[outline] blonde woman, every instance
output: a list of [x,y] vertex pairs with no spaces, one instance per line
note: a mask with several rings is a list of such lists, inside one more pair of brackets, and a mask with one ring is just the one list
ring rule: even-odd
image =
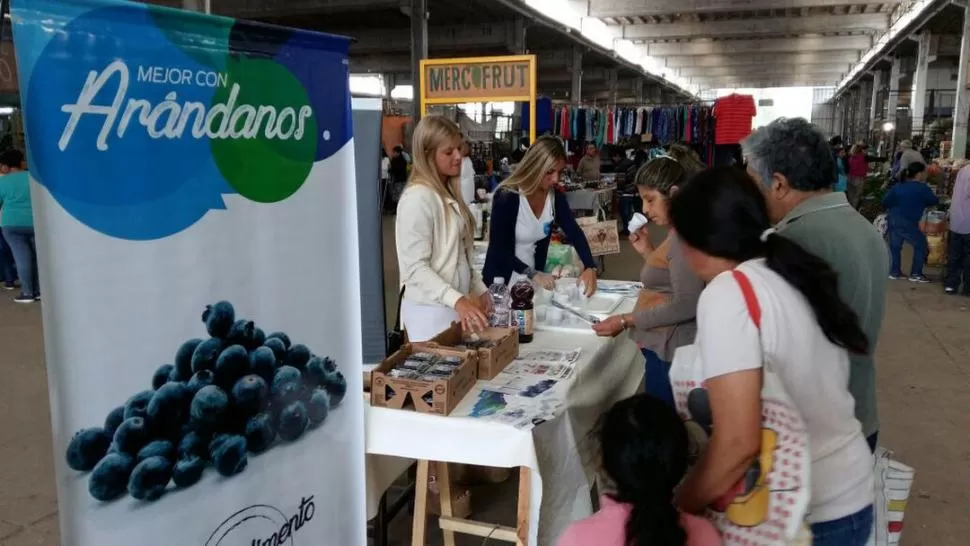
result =
[[563,144],[554,136],[542,136],[530,147],[512,175],[497,189],[493,199],[489,243],[483,273],[484,283],[491,284],[494,278],[500,277],[511,283],[513,273],[527,277],[545,288],[553,288],[556,280],[544,271],[553,222],[562,228],[584,264],[585,268],[579,279],[584,285],[588,296],[596,291],[597,270],[585,234],[576,222],[564,194],[555,190],[566,163],[566,153]]
[[403,295],[401,303],[401,318],[410,341],[426,341],[444,330],[454,321],[460,321],[467,331],[481,331],[488,323],[488,315],[491,311],[491,299],[481,278],[471,267],[474,228],[470,210],[461,198],[460,185],[462,139],[457,125],[444,117],[431,115],[423,118],[416,126],[413,137],[413,166],[409,182],[400,199],[396,219],[396,245]]

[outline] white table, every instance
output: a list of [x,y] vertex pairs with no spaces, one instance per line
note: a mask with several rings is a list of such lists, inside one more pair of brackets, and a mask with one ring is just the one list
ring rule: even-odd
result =
[[[593,458],[584,452],[587,437],[601,414],[614,403],[635,393],[643,375],[643,358],[637,346],[625,335],[613,339],[596,337],[591,330],[586,333],[537,332],[534,341],[522,349],[567,349],[582,347],[583,351],[572,377],[566,381],[568,390],[566,410],[555,418],[529,430],[521,430],[508,425],[467,417],[443,417],[406,411],[366,406],[366,448],[368,456],[368,510],[373,515],[380,497],[411,460],[418,459],[496,467],[528,467],[532,472],[529,536],[529,544],[553,544],[569,523],[592,513],[590,497]],[[452,414],[466,414],[485,382],[480,381]],[[633,303],[630,299],[617,312],[632,309]]]

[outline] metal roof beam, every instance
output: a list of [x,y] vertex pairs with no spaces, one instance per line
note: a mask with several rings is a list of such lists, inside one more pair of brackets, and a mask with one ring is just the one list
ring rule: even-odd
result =
[[[507,50],[514,33],[514,24],[510,22],[490,24],[443,26],[428,27],[429,50],[437,50],[499,49]],[[357,39],[350,47],[350,55],[410,50],[410,31],[406,29],[376,29],[371,28],[337,32]]]
[[689,82],[707,88],[730,87],[762,87],[768,85],[751,85],[756,83],[763,84],[771,83],[773,87],[802,86],[808,82],[822,86],[834,86],[840,76],[840,73],[827,73],[792,75],[748,73],[750,74],[742,74],[732,77],[691,77]]
[[[843,6],[847,4],[847,0],[653,0],[649,1],[639,0],[591,0],[586,15],[596,17],[630,17],[693,13],[712,13],[738,11],[778,9],[793,9]],[[875,4],[900,4],[902,0],[867,1],[862,0],[858,3]]]
[[760,65],[773,63],[797,65],[808,64],[823,64],[842,65],[856,62],[859,58],[859,53],[855,51],[832,51],[830,52],[783,53],[764,55],[719,55],[697,56],[674,56],[666,59],[666,66],[670,68],[685,68],[720,67]]
[[612,27],[621,33],[622,38],[633,40],[662,40],[699,37],[703,36],[718,37],[736,37],[833,32],[864,32],[873,33],[885,31],[889,25],[889,14],[876,13],[871,14],[837,15],[815,15],[804,17],[747,18],[715,21],[687,21],[672,23],[625,25]]
[[834,73],[837,77],[847,72],[851,65],[847,63],[838,65],[828,64],[808,64],[796,65],[773,62],[764,64],[739,66],[705,67],[696,67],[675,69],[681,77],[731,77],[736,75],[767,74],[772,76],[781,75],[791,75],[795,76],[805,73]]
[[778,80],[783,79],[819,79],[833,82],[838,80],[844,72],[837,69],[799,70],[761,70],[751,69],[727,75],[696,75],[689,78],[692,83],[699,83],[714,81],[726,81],[741,80],[746,81],[764,79]]
[[872,42],[869,36],[841,36],[839,37],[803,37],[788,39],[764,39],[715,41],[711,40],[671,43],[646,44],[640,47],[645,54],[656,57],[714,55],[761,54],[772,52],[807,52],[830,51],[857,51],[869,48]]
[[254,18],[287,16],[305,14],[327,14],[365,11],[387,9],[396,9],[408,4],[407,0],[350,0],[211,0],[211,8],[213,13],[240,18]]

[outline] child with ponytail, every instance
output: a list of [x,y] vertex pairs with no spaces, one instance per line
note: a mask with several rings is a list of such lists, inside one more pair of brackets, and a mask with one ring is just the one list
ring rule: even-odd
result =
[[720,546],[721,540],[713,525],[703,518],[678,512],[673,504],[674,489],[686,473],[688,458],[688,436],[683,422],[674,409],[664,402],[645,394],[639,394],[616,403],[601,419],[598,436],[602,477],[611,491],[601,497],[600,510],[593,516],[572,524],[559,540],[558,546]]

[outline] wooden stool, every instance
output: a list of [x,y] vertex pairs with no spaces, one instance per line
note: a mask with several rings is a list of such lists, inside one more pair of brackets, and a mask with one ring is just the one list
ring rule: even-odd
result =
[[[437,467],[437,481],[441,503],[439,525],[443,532],[445,546],[455,546],[455,533],[471,535],[512,543],[518,546],[528,545],[529,533],[531,490],[531,475],[528,467],[520,467],[517,507],[516,528],[453,517],[451,487],[448,463],[436,463]],[[430,461],[420,460],[417,464],[417,477],[415,483],[415,505],[413,517],[412,546],[425,546],[429,473]]]

